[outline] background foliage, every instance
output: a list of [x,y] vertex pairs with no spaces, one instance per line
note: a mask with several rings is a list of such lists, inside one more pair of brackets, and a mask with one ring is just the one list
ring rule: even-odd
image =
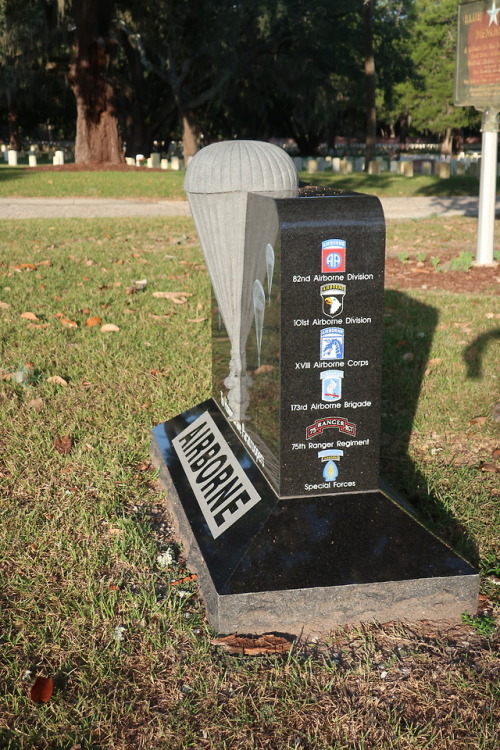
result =
[[[131,154],[150,153],[154,142],[188,137],[207,142],[220,137],[294,138],[303,153],[315,153],[322,145],[333,146],[338,135],[363,138],[365,125],[364,33],[362,21],[363,0],[237,0],[110,0],[114,18],[103,39],[109,52],[106,75],[114,91],[121,134]],[[451,138],[452,129],[477,128],[478,114],[453,105],[453,80],[458,0],[373,0],[373,40],[377,81],[378,136],[406,136],[407,130],[431,138]],[[76,118],[74,97],[68,82],[68,70],[74,56],[75,21],[85,0],[0,0],[0,138],[25,137],[74,139]]]

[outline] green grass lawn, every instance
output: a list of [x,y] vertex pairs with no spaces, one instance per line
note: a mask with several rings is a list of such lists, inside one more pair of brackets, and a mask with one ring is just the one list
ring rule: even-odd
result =
[[[170,582],[187,573],[165,510],[164,495],[149,462],[150,428],[209,397],[210,363],[209,281],[191,219],[0,221],[0,685],[0,747],[12,749],[157,750],[187,748],[353,750],[418,750],[493,750],[498,724],[498,634],[480,635],[466,625],[444,634],[420,625],[375,625],[339,630],[322,646],[303,642],[283,657],[230,657],[215,647],[194,582],[171,587]],[[383,368],[383,474],[418,507],[429,527],[479,566],[484,576],[482,591],[493,600],[498,588],[486,577],[498,570],[500,535],[496,476],[478,469],[500,443],[499,426],[488,420],[499,391],[498,355],[495,351],[497,299],[487,296],[386,290]],[[55,692],[47,705],[30,702],[29,689],[37,675],[55,677]],[[154,297],[156,290],[182,293],[180,302]],[[134,293],[134,280],[147,280],[146,290]],[[414,236],[397,225],[402,245]],[[118,331],[101,332],[104,324],[116,325]],[[484,423],[470,423],[477,416],[486,416]]]
[[469,195],[479,195],[479,179],[468,175],[460,176],[453,176],[448,179],[441,179],[435,176],[419,175],[410,178],[385,172],[376,176],[363,173],[353,173],[349,175],[341,175],[328,172],[320,172],[312,174],[305,172],[301,172],[300,177],[303,182],[376,195],[382,197],[450,196]]
[[185,171],[153,171],[149,169],[125,171],[87,171],[71,172],[46,170],[34,171],[26,167],[12,167],[0,166],[0,197],[40,197],[53,198],[74,197],[97,198],[172,199],[184,199],[183,183]]
[[[63,197],[67,196],[112,198],[181,199],[185,197],[183,190],[184,171],[151,171],[147,169],[125,172],[96,172],[34,171],[26,167],[11,167],[0,165],[0,197]],[[385,196],[434,196],[477,195],[479,191],[479,179],[469,176],[455,176],[445,180],[433,176],[417,175],[412,178],[386,173],[376,176],[359,173],[348,175],[339,175],[326,172],[311,174],[301,171],[300,179],[307,183]]]

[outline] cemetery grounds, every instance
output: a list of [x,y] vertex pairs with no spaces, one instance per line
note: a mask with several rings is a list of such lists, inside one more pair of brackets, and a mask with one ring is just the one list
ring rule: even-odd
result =
[[[339,629],[323,642],[298,641],[275,653],[271,639],[256,653],[231,653],[217,644],[171,526],[163,492],[149,458],[150,428],[210,396],[209,282],[193,225],[190,219],[56,219],[0,222],[0,685],[0,747],[72,750],[192,748],[350,750],[372,749],[494,750],[499,724],[499,489],[500,405],[498,355],[500,269],[474,269],[475,218],[435,218],[389,222],[384,341],[382,475],[418,508],[428,526],[482,571],[478,616],[455,625],[376,623]],[[151,182],[151,194],[180,196],[181,175],[153,175],[111,174],[113,187],[102,188],[105,175],[72,175],[71,194],[116,190],[130,197],[144,196],[140,180]],[[43,173],[47,188],[70,194],[55,170]],[[29,191],[28,176],[6,188],[0,170],[0,189]],[[403,190],[401,179],[395,179],[383,189]]]

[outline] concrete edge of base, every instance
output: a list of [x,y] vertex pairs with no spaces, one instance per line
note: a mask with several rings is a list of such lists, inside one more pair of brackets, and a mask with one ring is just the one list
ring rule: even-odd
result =
[[167,468],[159,450],[153,440],[151,451],[153,463],[159,469],[160,479],[167,493],[167,500],[173,515],[174,528],[181,541],[190,569],[197,574],[200,594],[204,601],[209,622],[218,634],[277,632],[306,637],[325,637],[340,626],[365,622],[415,622],[421,620],[452,623],[460,622],[462,614],[476,615],[480,580],[479,575],[440,577],[314,588],[257,592],[231,595],[222,595],[217,592]]

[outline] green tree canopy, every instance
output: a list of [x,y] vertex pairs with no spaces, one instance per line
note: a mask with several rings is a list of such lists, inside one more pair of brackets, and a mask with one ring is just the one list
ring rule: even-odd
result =
[[479,115],[469,108],[454,107],[453,87],[455,63],[458,0],[414,0],[415,19],[410,39],[410,56],[414,71],[414,76],[395,86],[395,102],[400,111],[410,114],[412,130],[425,134],[439,134],[443,139],[444,150],[451,151],[451,137],[453,129],[458,129],[479,123]]

